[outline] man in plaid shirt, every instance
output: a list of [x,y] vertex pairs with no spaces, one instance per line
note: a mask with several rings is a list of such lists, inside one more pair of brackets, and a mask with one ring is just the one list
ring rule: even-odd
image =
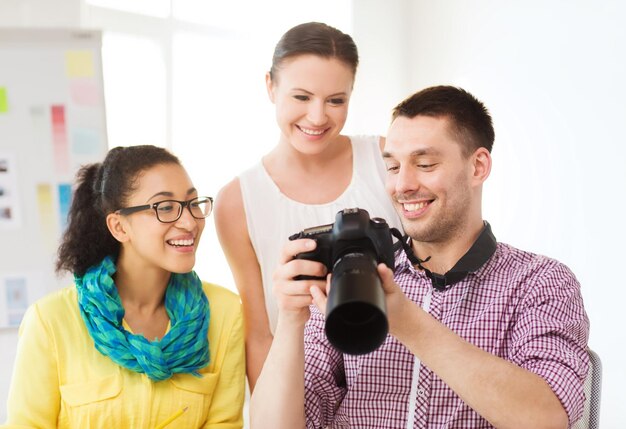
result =
[[324,335],[324,316],[328,281],[294,279],[297,275],[324,276],[327,269],[319,262],[292,258],[297,254],[315,249],[315,240],[305,239],[287,242],[273,281],[280,311],[273,344],[251,400],[252,427],[265,428],[566,428],[581,416],[584,401],[583,384],[588,369],[587,344],[589,326],[578,283],[572,272],[560,262],[497,242],[481,212],[482,186],[490,172],[494,132],[490,115],[482,103],[461,88],[442,86],[428,88],[413,95],[395,107],[383,154],[388,170],[387,189],[401,218],[412,253],[397,252],[394,273],[382,263],[378,268],[385,294],[390,334],[378,349],[366,355],[345,355],[334,349]]

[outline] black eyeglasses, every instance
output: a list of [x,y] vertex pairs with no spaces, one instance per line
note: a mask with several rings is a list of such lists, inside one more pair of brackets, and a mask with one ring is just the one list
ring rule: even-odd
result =
[[187,201],[169,200],[160,201],[155,203],[118,209],[117,213],[124,215],[129,215],[133,213],[149,209],[154,209],[158,220],[163,223],[169,223],[176,222],[182,216],[183,210],[186,206],[193,218],[199,219],[203,219],[207,217],[211,214],[213,206],[213,198],[209,197],[197,197]]

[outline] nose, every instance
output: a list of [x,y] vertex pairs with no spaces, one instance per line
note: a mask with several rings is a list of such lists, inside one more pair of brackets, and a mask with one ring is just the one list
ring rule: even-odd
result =
[[320,126],[325,124],[327,120],[326,110],[326,106],[325,102],[321,101],[317,101],[310,103],[308,108],[307,115],[307,120],[312,124],[310,125]]
[[194,229],[197,225],[198,221],[203,221],[203,219],[201,220],[194,218],[188,208],[188,205],[182,209],[181,215],[176,222],[176,227],[190,231]]
[[419,183],[416,176],[413,171],[409,168],[405,166],[401,166],[395,176],[394,187],[393,191],[396,195],[407,194],[411,193],[415,191],[419,188]]

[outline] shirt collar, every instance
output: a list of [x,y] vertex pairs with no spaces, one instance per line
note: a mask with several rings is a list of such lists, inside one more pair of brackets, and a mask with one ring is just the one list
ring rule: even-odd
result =
[[[415,264],[430,278],[434,288],[441,291],[464,279],[468,273],[475,272],[483,266],[491,257],[495,253],[497,245],[497,241],[491,230],[489,223],[485,221],[484,226],[478,237],[467,252],[463,255],[451,269],[444,274],[434,273],[421,265],[422,261],[416,258],[415,255],[408,255],[403,252],[401,252],[397,259],[398,269],[408,268],[412,261],[416,261]],[[410,238],[407,243],[410,245]]]

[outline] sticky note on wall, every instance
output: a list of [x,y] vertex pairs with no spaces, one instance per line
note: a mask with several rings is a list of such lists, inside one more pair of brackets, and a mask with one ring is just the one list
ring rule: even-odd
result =
[[8,102],[8,98],[6,88],[2,87],[0,87],[0,114],[7,113],[9,109]]
[[52,188],[50,184],[45,183],[41,184],[38,184],[36,190],[39,213],[41,232],[41,237],[46,246],[47,249],[54,249],[56,242],[56,235],[57,231],[55,227],[55,221],[53,209],[53,205]]
[[52,140],[56,170],[60,173],[67,173],[69,170],[69,151],[68,136],[66,118],[66,110],[64,105],[51,105],[52,135]]
[[90,51],[66,51],[65,55],[66,67],[66,75],[71,78],[82,77],[90,77],[94,76],[94,68],[93,53]]
[[70,93],[73,102],[79,105],[88,106],[97,106],[100,100],[97,83],[95,83],[95,79],[72,79],[70,83]]
[[59,217],[61,224],[61,230],[65,230],[67,224],[70,206],[71,206],[72,195],[71,186],[70,184],[58,184],[59,210]]

